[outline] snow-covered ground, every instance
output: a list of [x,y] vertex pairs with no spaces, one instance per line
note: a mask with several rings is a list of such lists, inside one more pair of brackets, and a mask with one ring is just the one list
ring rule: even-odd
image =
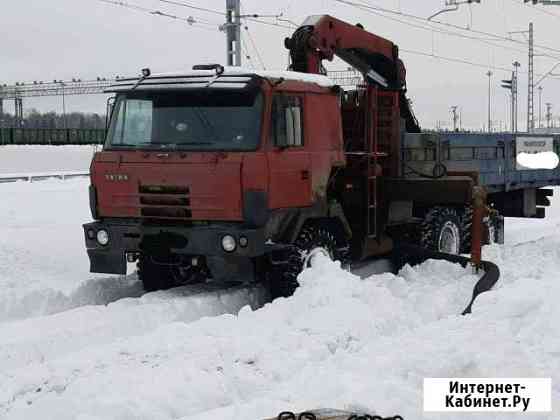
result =
[[499,264],[503,275],[496,290],[479,297],[470,316],[458,315],[468,302],[476,277],[469,271],[445,262],[431,261],[414,268],[406,267],[399,275],[385,274],[361,278],[341,270],[338,264],[324,259],[302,274],[296,296],[264,305],[264,292],[258,288],[237,288],[218,292],[207,287],[183,288],[143,295],[135,276],[115,277],[89,274],[80,224],[89,220],[86,179],[0,184],[0,365],[0,419],[209,419],[259,420],[284,411],[319,407],[360,408],[383,415],[401,414],[406,420],[429,419],[512,419],[512,415],[422,413],[422,381],[424,377],[552,377],[554,413],[518,416],[524,419],[560,419],[560,306],[555,302],[560,295],[560,201],[556,198],[547,220],[506,220],[506,245],[485,248],[485,256]]
[[58,146],[36,145],[2,145],[0,148],[0,177],[5,174],[24,173],[37,173],[67,171],[88,171],[93,153],[99,146],[92,146],[64,145]]

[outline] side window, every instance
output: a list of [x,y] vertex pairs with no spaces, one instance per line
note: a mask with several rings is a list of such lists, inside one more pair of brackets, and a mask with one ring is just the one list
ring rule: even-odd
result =
[[298,147],[303,146],[304,142],[303,133],[303,102],[301,97],[284,95],[278,95],[273,97],[272,112],[272,131],[271,135],[273,140],[273,144],[278,147]]

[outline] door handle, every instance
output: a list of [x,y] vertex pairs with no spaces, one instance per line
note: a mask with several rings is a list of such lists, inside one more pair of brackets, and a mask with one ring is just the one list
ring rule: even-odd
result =
[[301,179],[304,180],[308,180],[309,178],[309,171],[307,170],[302,170],[301,173]]

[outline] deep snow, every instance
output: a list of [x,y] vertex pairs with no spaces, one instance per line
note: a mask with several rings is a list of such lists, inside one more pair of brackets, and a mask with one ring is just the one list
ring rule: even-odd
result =
[[291,299],[280,299],[255,311],[244,304],[258,308],[264,299],[261,288],[216,291],[185,288],[143,295],[135,276],[119,278],[89,274],[80,224],[89,219],[86,179],[29,183],[0,184],[2,197],[0,239],[0,419],[228,419],[259,420],[286,409],[295,410],[324,406],[340,408],[360,407],[383,415],[401,414],[407,419],[509,419],[513,416],[422,413],[422,378],[427,377],[553,377],[553,414],[519,416],[524,419],[558,419],[560,395],[560,306],[555,303],[560,293],[560,202],[556,199],[548,220],[506,220],[506,245],[484,248],[485,256],[499,264],[503,274],[497,289],[478,298],[471,316],[458,315],[468,301],[476,278],[470,271],[442,261],[430,261],[418,267],[403,269],[399,276],[388,274],[371,276],[363,280],[340,269],[339,264],[323,259],[301,275],[302,286]]

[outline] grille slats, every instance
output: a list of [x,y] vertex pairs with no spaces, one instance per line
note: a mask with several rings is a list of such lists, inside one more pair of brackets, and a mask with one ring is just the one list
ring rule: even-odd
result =
[[154,185],[140,185],[139,190],[140,212],[142,217],[179,219],[192,219],[190,195],[190,188],[186,186]]

